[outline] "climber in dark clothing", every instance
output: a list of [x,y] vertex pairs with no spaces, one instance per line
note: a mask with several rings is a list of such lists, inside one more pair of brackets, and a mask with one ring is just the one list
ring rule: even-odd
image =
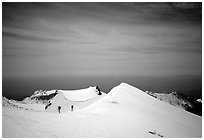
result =
[[45,107],[46,110],[51,104],[52,103],[48,103]]
[[73,111],[74,105],[71,105],[71,111]]
[[61,107],[62,106],[58,106],[58,111],[60,114]]
[[98,90],[98,95],[102,95],[102,94],[99,87],[97,85],[96,87],[97,92]]

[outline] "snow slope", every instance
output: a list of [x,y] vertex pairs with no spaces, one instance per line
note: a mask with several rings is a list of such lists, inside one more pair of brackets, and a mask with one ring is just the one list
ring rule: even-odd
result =
[[148,95],[144,92],[132,86],[125,83],[123,83],[112,89],[108,94],[103,96],[98,100],[89,103],[85,106],[76,111],[59,114],[46,112],[38,112],[10,107],[2,107],[2,130],[3,137],[55,137],[93,137],[97,138],[106,137],[104,138],[113,137],[117,138],[126,137],[144,137],[148,138],[159,137],[184,137],[202,137],[202,118],[198,116],[160,101],[155,98]]
[[71,110],[71,105],[74,105],[74,110],[77,110],[85,107],[91,104],[92,104],[101,98],[106,94],[102,92],[101,93],[99,96],[99,92],[97,88],[92,86],[90,87],[85,89],[75,90],[59,90],[57,95],[53,98],[51,104],[45,111],[58,113],[58,108],[60,105],[61,109],[61,113],[67,112]]
[[98,90],[97,92],[96,87],[92,87],[92,86],[90,87],[85,89],[75,90],[58,90],[63,93],[65,97],[66,98],[73,101],[84,101],[98,96]]
[[[76,95],[71,92],[71,94],[68,93],[64,94],[60,91],[59,91],[58,95],[57,95],[53,98],[52,103],[45,111],[58,113],[58,106],[61,106],[61,113],[67,112],[71,110],[71,105],[75,106],[74,107],[74,110],[78,110],[86,107],[92,104],[93,104],[105,96],[105,93],[101,95],[93,94],[86,94],[86,92],[81,94],[77,93]],[[70,94],[66,97],[63,95],[67,95],[65,94]],[[70,100],[69,98],[71,97],[71,99],[75,99],[74,100]],[[77,94],[78,96],[78,97],[76,96]],[[82,95],[81,97],[79,96]]]

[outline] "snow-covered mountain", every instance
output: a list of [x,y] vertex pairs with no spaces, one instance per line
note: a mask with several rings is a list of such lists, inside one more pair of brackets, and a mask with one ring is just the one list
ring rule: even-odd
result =
[[6,97],[2,97],[2,106],[7,107],[12,107],[19,108],[23,108],[18,105],[19,101],[11,100],[7,99]]
[[26,98],[22,100],[22,103],[41,103],[46,104],[51,100],[52,100],[53,97],[57,95],[58,91],[59,90],[52,90],[48,91],[44,90],[38,90],[34,92],[30,97],[26,97]]
[[24,103],[26,102],[13,100],[11,99],[7,99],[6,97],[2,97],[2,105],[3,107],[12,108],[27,110],[38,111],[44,111],[45,105],[39,102],[33,102],[35,101]]
[[[14,107],[2,107],[2,137],[9,137],[65,137],[69,138],[78,137],[82,138],[85,137],[92,138],[90,137],[99,138],[112,138],[110,137],[119,138],[131,138],[146,137],[155,138],[164,137],[168,138],[172,137],[176,138],[180,137],[184,138],[195,137],[193,138],[202,137],[202,117],[193,114],[159,100],[147,94],[141,90],[125,83],[121,83],[121,84],[113,88],[109,93],[102,96],[96,96],[97,100],[89,101],[91,99],[78,102],[76,105],[76,110],[59,113],[48,112],[42,110],[38,112],[31,110],[18,109]],[[86,103],[86,106],[80,107],[80,105]],[[85,95],[90,96],[89,92]]]
[[[45,90],[38,90],[34,92],[31,96],[27,97],[21,101],[23,102],[21,103],[29,104],[34,103],[38,103],[47,104],[53,101],[51,100],[60,92],[72,92],[72,90],[47,90],[49,91]],[[100,95],[104,94],[101,90],[100,92],[100,88],[97,86],[91,86],[88,88],[92,90],[96,93],[94,94]],[[83,95],[84,94],[79,95],[82,97]],[[75,94],[76,96],[78,95],[76,94]]]
[[156,93],[148,91],[145,91],[147,94],[152,96],[160,100],[170,104],[174,106],[185,110],[198,115],[202,116],[202,101],[200,102],[183,94],[175,92],[171,92],[167,94],[163,93]]
[[[152,96],[160,100],[170,104],[174,106],[185,110],[198,115],[202,116],[202,101],[201,99],[196,102],[195,100],[187,96],[180,93],[175,92],[171,92],[167,94],[163,93],[157,93],[149,91],[145,91],[147,94]],[[67,92],[71,92],[71,90],[47,90],[37,90],[30,96],[22,100],[22,103],[28,104],[32,104],[39,103],[47,105],[48,104],[53,101],[51,100],[57,95],[59,91]],[[88,88],[93,88],[96,92],[96,94],[99,94],[99,90],[100,91],[102,95],[102,93],[99,88],[98,86],[91,86]],[[79,95],[83,98],[83,94]],[[78,95],[76,94],[75,94],[76,96]]]

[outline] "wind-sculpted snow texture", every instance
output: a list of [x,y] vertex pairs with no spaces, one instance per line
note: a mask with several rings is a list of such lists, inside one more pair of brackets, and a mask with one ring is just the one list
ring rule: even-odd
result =
[[73,137],[95,137],[99,138],[103,137],[107,138],[112,137],[120,138],[125,137],[148,137],[152,138],[167,137],[167,138],[174,137],[181,137],[185,138],[192,137],[202,137],[202,118],[198,116],[163,102],[128,84],[123,83],[118,86],[113,88],[109,93],[102,96],[93,97],[98,99],[88,103],[79,109],[72,112],[70,111],[62,113],[46,112],[36,108],[36,111],[26,110],[20,108],[8,107],[3,106],[2,111],[2,134],[4,138],[9,137]]

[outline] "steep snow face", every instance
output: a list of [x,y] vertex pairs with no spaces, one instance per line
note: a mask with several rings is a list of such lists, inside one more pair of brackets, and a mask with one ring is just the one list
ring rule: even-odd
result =
[[[154,98],[148,95],[143,91],[130,85],[125,83],[121,83],[120,85],[115,87],[110,91],[106,97],[105,97],[100,101],[99,102],[111,103],[118,104],[128,107],[130,106],[131,108],[136,105],[143,106],[148,106],[149,109],[149,103],[150,105],[154,104],[154,106],[158,104],[161,105],[162,103]],[[164,104],[164,105],[169,106],[169,105]],[[143,104],[146,103],[148,104]]]
[[[69,99],[65,97],[63,93],[59,91],[59,93],[54,97],[52,102],[50,106],[46,109],[46,111],[51,112],[59,113],[58,112],[58,108],[60,105],[60,112],[63,113],[70,112],[71,110],[71,108],[72,104],[74,108],[73,109],[74,111],[82,109],[87,107],[88,106],[93,104],[105,96],[105,94],[101,95],[98,95],[91,98],[82,98],[87,100],[78,101],[74,101]],[[90,97],[89,95],[88,97]],[[79,99],[78,97],[77,99]],[[81,97],[80,99],[82,99]]]
[[33,93],[30,97],[27,97],[21,102],[27,104],[38,103],[49,104],[47,103],[52,102],[53,98],[60,92],[63,93],[66,98],[73,101],[82,101],[90,99],[96,97],[97,95],[101,95],[105,93],[99,91],[101,90],[96,86],[92,86],[90,87],[85,89],[75,90],[52,90],[48,91],[44,90],[38,90]]
[[97,88],[95,87],[90,87],[86,89],[74,90],[59,90],[57,95],[53,98],[51,105],[48,107],[46,111],[53,112],[57,112],[58,114],[58,107],[60,107],[61,113],[63,113],[71,110],[71,106],[73,105],[75,111],[76,110],[81,109],[92,104],[98,100],[105,95],[102,91],[100,95],[99,96],[99,92]]
[[139,131],[138,125],[139,126],[146,129],[145,131],[156,132],[157,136],[161,135],[164,137],[202,137],[202,118],[198,116],[165,103],[147,94],[141,90],[125,83],[123,83],[118,86],[114,88],[109,92],[107,96],[97,103],[90,106],[85,109],[87,111],[89,107],[90,112],[98,114],[106,114],[109,116],[121,116],[120,121],[124,121],[126,122],[130,120],[132,121],[130,125],[134,129]]
[[117,138],[132,137],[151,137],[165,137],[169,138],[172,137],[176,138],[180,137],[184,138],[195,137],[202,137],[202,118],[198,116],[175,107],[169,104],[167,104],[147,94],[141,90],[125,83],[123,83],[118,86],[113,88],[108,94],[102,95],[100,99],[89,102],[91,99],[83,101],[75,101],[79,103],[87,103],[87,106],[84,106],[78,110],[72,112],[68,111],[68,112],[59,114],[53,113],[28,111],[20,109],[15,109],[3,107],[2,118],[3,137],[89,137],[103,137],[108,138],[113,137]]
[[97,87],[89,87],[89,88],[77,90],[59,90],[64,94],[65,98],[66,98],[73,101],[84,101],[98,96],[99,92],[98,94],[99,91],[95,88]]
[[58,108],[60,105],[61,109],[61,112],[69,111],[70,109],[70,107],[71,103],[67,101],[64,95],[63,96],[63,92],[62,94],[61,92],[57,94],[53,99],[52,104],[48,107],[47,111],[56,112],[58,112]]

